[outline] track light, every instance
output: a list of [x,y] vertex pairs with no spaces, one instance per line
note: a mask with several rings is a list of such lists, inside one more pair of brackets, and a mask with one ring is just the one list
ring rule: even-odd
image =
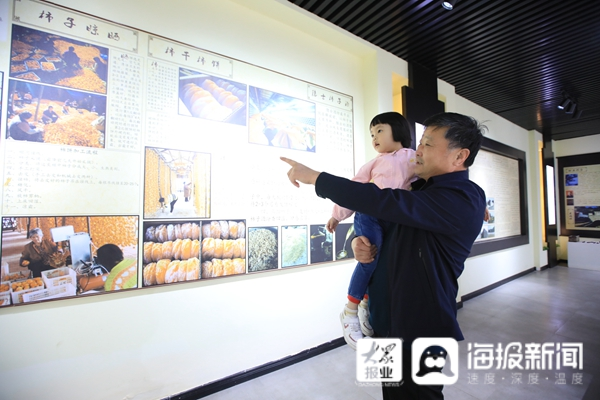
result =
[[565,98],[562,103],[558,105],[558,108],[562,110],[566,109],[571,103],[571,101],[569,98]]
[[575,119],[579,119],[583,113],[577,103],[577,98],[573,98],[570,94],[563,90],[562,94],[563,98],[562,102],[558,105],[558,109],[563,110],[565,114],[570,115]]
[[446,0],[442,1],[442,7],[446,9],[447,10],[451,10],[453,9],[455,4],[456,4],[457,0]]

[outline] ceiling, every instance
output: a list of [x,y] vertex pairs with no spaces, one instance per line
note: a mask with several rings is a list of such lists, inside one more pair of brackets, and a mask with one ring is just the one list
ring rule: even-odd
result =
[[[443,8],[440,0],[288,0],[298,6],[411,63],[415,63],[435,72],[440,79],[454,86],[457,94],[487,109],[528,130],[536,130],[555,140],[559,140],[592,135],[600,133],[600,0],[458,0],[452,12]],[[576,106],[575,110],[560,110],[557,106],[565,100],[566,95]]]

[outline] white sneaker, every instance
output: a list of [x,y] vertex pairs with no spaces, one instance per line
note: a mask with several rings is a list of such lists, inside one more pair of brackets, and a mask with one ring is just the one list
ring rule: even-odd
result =
[[364,335],[369,337],[374,335],[374,331],[371,326],[369,322],[369,311],[368,307],[363,306],[362,301],[359,305],[357,312],[361,330]]
[[363,334],[359,326],[360,325],[358,317],[346,315],[343,310],[340,315],[340,319],[342,326],[343,330],[344,338],[346,342],[352,349],[356,350],[356,344],[358,340],[363,338]]

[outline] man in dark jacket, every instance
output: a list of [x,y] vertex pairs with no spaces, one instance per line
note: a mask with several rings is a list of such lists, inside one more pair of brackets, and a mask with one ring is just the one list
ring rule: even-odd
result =
[[312,170],[291,160],[283,159],[293,167],[287,174],[294,185],[299,186],[298,182],[315,185],[318,195],[332,200],[341,206],[379,218],[384,226],[384,240],[381,249],[373,249],[366,237],[356,237],[351,244],[358,262],[369,262],[377,250],[381,258],[369,284],[371,324],[378,337],[402,338],[404,344],[403,371],[403,383],[399,386],[383,386],[383,399],[443,399],[442,386],[418,386],[411,379],[410,347],[414,339],[421,337],[449,337],[458,340],[463,339],[456,317],[457,280],[464,268],[464,263],[480,230],[485,211],[485,192],[469,179],[467,168],[472,165],[483,141],[482,128],[473,118],[453,113],[442,113],[429,118],[424,123],[426,129],[416,152],[417,164],[415,172],[421,179],[414,183],[411,191],[395,189],[380,189],[372,184],[363,184]]

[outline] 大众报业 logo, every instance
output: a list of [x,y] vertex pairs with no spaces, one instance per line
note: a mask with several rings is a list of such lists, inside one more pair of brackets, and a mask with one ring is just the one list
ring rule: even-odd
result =
[[375,339],[369,338],[364,338],[357,341],[356,358],[356,378],[358,382],[367,383],[398,382],[402,381],[402,340],[397,338],[379,338]]

